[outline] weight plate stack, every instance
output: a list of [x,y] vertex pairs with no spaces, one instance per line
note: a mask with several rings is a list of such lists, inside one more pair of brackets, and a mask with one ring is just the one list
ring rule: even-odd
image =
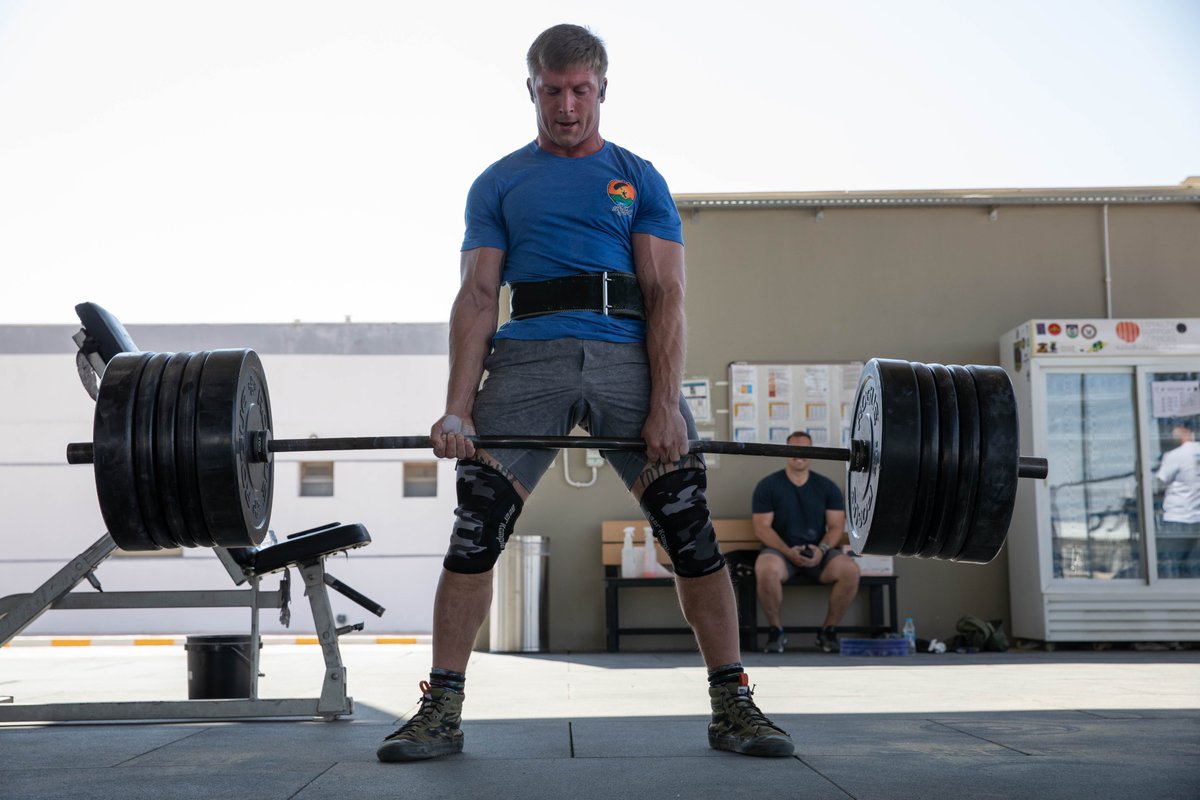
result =
[[242,547],[260,544],[267,532],[271,508],[273,470],[271,460],[255,461],[250,458],[250,435],[256,431],[272,429],[267,386],[261,362],[254,350],[211,350],[204,366],[197,397],[195,461],[204,519],[217,547]]
[[185,352],[171,355],[164,366],[160,380],[156,403],[154,449],[154,461],[162,513],[167,532],[177,545],[187,547],[196,547],[197,543],[188,529],[183,517],[176,460],[176,429],[179,395],[184,370],[192,357],[192,353]]
[[979,409],[974,381],[970,373],[963,366],[953,365],[948,367],[954,382],[957,401],[960,432],[958,482],[951,529],[936,557],[950,561],[959,554],[971,529],[979,478],[980,443],[979,438]]
[[980,430],[979,484],[971,528],[963,547],[953,560],[971,563],[987,563],[997,555],[1002,547],[1011,521],[1018,482],[1019,450],[1019,423],[1014,390],[1007,373],[1000,367],[971,365],[965,368],[974,379],[979,408]]
[[139,381],[134,415],[133,442],[134,462],[138,502],[140,507],[144,526],[150,537],[159,548],[166,549],[178,547],[168,532],[162,510],[156,469],[155,446],[155,431],[158,391],[163,369],[171,354],[154,352],[146,362]]
[[947,367],[937,364],[927,365],[934,380],[938,400],[939,438],[937,489],[933,503],[933,514],[927,534],[918,555],[926,558],[936,556],[951,534],[955,521],[960,452],[960,433],[958,403],[953,376]]
[[205,351],[194,354],[185,366],[181,378],[175,424],[175,459],[181,511],[184,523],[197,546],[212,547],[216,544],[208,530],[203,511],[196,462],[196,420],[197,400],[201,379],[209,354]]
[[939,465],[940,429],[936,385],[930,369],[924,363],[912,362],[912,367],[917,381],[920,411],[920,466],[918,471],[911,522],[903,545],[897,553],[901,556],[913,556],[919,553],[926,539],[934,513]]
[[148,551],[161,549],[145,528],[138,500],[138,490],[134,451],[134,423],[139,380],[152,353],[135,353],[116,354],[106,365],[96,403],[93,428],[93,467],[100,510],[109,533],[120,548],[129,551]]
[[867,442],[869,455],[867,467],[862,471],[847,469],[847,512],[850,541],[856,552],[880,555],[895,555],[905,543],[912,517],[913,503],[921,457],[920,402],[916,376],[909,361],[871,359],[864,367],[859,380],[852,417],[851,438]]

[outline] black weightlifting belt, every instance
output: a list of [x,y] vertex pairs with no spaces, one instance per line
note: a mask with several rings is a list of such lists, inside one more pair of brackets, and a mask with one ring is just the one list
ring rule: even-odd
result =
[[510,283],[510,301],[511,319],[518,320],[556,313],[586,311],[621,318],[645,320],[645,313],[641,292],[635,275],[621,272],[603,272],[532,282]]

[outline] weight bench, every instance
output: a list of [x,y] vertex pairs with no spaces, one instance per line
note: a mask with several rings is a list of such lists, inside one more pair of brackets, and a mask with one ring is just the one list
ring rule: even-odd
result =
[[[285,540],[260,547],[212,548],[236,585],[248,584],[246,589],[178,591],[104,592],[94,572],[118,547],[107,532],[33,592],[0,598],[0,647],[8,642],[49,609],[99,609],[217,607],[245,607],[251,610],[251,677],[249,698],[199,700],[48,704],[0,704],[0,722],[267,717],[320,717],[330,720],[353,713],[353,699],[347,695],[346,673],[338,644],[339,635],[364,628],[362,623],[337,628],[326,589],[333,588],[375,615],[382,616],[384,608],[325,572],[325,557],[369,545],[371,538],[363,525],[332,523],[290,535]],[[290,569],[295,566],[304,582],[325,665],[319,698],[265,699],[257,697],[261,638],[258,613],[261,609],[278,608],[282,625],[290,622]],[[76,307],[84,327],[74,338],[79,347],[77,362],[84,385],[94,397],[95,380],[113,354],[137,350],[123,326],[105,310],[91,303]],[[262,591],[262,578],[282,572],[278,590]],[[97,590],[93,593],[72,591],[85,579]]]

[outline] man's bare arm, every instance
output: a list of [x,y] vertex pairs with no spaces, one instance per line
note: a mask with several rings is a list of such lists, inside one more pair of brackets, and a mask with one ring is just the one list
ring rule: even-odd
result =
[[844,511],[834,510],[827,509],[825,513],[826,523],[826,531],[822,541],[831,548],[839,547],[846,543],[845,528],[846,515]]
[[800,557],[799,552],[800,548],[789,546],[772,527],[774,512],[753,513],[751,518],[754,533],[765,546],[779,551],[787,558],[798,565]]
[[683,245],[647,234],[633,234],[633,251],[638,280],[646,310],[647,348],[650,369],[651,389],[649,412],[642,432],[647,444],[647,455],[650,462],[667,463],[677,461],[686,454],[688,445],[686,425],[678,406],[686,351],[686,326],[684,310],[685,277]]
[[434,451],[438,457],[465,458],[474,455],[474,445],[464,437],[474,432],[472,415],[475,398],[498,322],[500,281],[505,252],[496,248],[482,247],[462,252],[460,262],[461,286],[453,304],[450,319],[449,361],[450,365],[445,414],[431,428]]

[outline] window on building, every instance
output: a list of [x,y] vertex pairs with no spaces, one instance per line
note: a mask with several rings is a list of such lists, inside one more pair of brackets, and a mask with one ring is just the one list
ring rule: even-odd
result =
[[408,461],[404,463],[403,480],[403,496],[408,497],[437,497],[437,461]]
[[334,462],[302,462],[300,473],[300,497],[331,497],[334,493]]

